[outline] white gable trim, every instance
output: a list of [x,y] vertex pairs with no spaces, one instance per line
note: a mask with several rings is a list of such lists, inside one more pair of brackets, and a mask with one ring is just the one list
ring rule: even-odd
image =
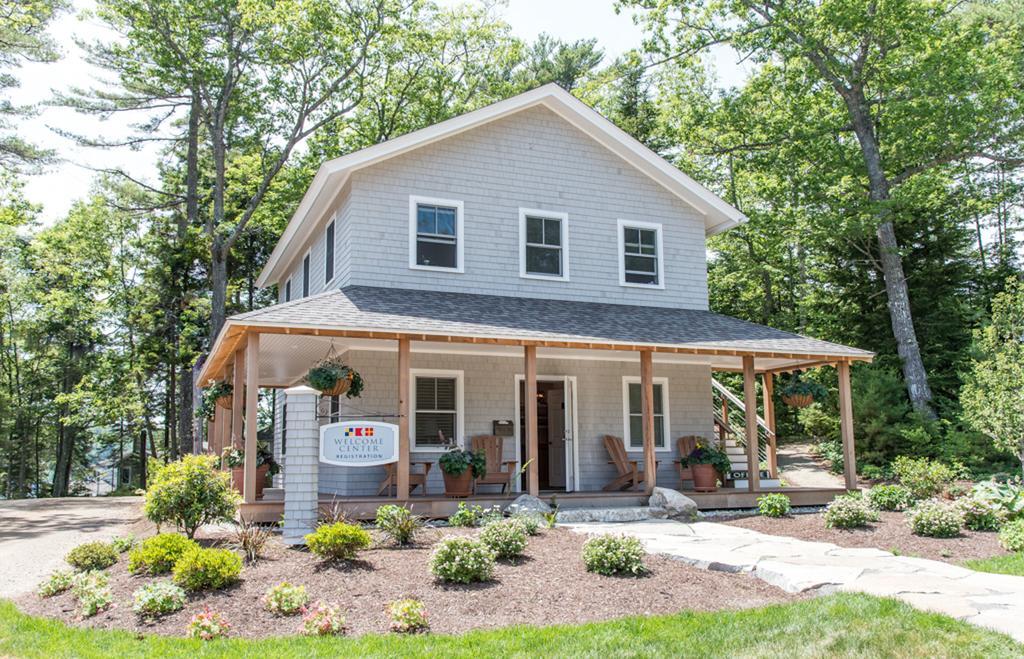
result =
[[319,225],[352,172],[537,105],[543,105],[622,158],[704,215],[706,235],[713,235],[744,222],[746,218],[743,214],[556,84],[551,83],[485,107],[407,134],[324,163],[320,167],[258,279],[257,285],[263,287],[277,283],[283,276],[299,251]]

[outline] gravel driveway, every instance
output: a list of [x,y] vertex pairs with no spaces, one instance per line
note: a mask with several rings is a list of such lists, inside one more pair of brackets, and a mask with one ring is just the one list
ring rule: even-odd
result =
[[68,551],[76,545],[89,540],[107,540],[121,532],[129,525],[140,518],[141,497],[114,497],[86,498],[76,498],[0,501],[0,597],[10,597],[33,590],[41,580],[56,568],[66,567],[63,560]]

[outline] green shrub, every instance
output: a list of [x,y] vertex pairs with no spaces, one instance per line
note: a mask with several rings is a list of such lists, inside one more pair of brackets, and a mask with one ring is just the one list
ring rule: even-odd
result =
[[173,569],[174,582],[188,591],[210,590],[223,588],[237,581],[241,572],[242,560],[237,554],[227,549],[197,548],[188,551],[178,560]]
[[460,527],[473,527],[486,525],[487,523],[503,518],[501,510],[496,506],[486,509],[478,505],[469,506],[464,502],[460,502],[457,511],[448,518],[448,522],[451,526]]
[[308,602],[308,597],[305,586],[295,585],[285,581],[270,588],[264,596],[263,601],[267,610],[278,615],[293,615],[301,612]]
[[109,543],[96,541],[82,544],[77,546],[69,552],[65,559],[68,564],[79,571],[102,570],[116,563],[118,559],[118,553]]
[[127,552],[136,546],[137,540],[133,534],[127,534],[129,535],[116,537],[111,540],[111,546],[119,553],[123,553]]
[[423,603],[414,599],[403,599],[389,604],[388,609],[390,620],[390,631],[398,633],[415,633],[424,632],[429,629],[429,622]]
[[[812,452],[820,458],[828,463],[829,472],[839,474],[843,473],[844,467],[844,456],[841,441],[837,439],[827,439],[818,442],[812,446]],[[801,414],[805,411],[801,409]]]
[[953,482],[946,486],[942,493],[945,498],[953,500],[958,500],[965,497],[970,494],[972,488],[969,484],[961,482]]
[[406,507],[390,504],[382,506],[377,509],[375,523],[378,529],[387,537],[399,545],[411,544],[415,538],[415,534],[423,527],[423,520],[414,514]]
[[337,523],[321,525],[312,533],[305,536],[305,541],[310,551],[321,558],[327,560],[353,560],[359,551],[369,547],[372,539],[369,533],[357,525],[338,522]]
[[885,484],[874,486],[865,493],[868,503],[874,508],[878,510],[889,511],[900,511],[904,510],[912,503],[913,499],[912,495],[909,489],[903,485],[893,484]]
[[583,559],[587,570],[606,576],[619,575],[643,575],[646,571],[643,561],[645,552],[638,538],[623,535],[619,536],[610,534],[592,538],[585,542],[583,549]]
[[40,597],[50,597],[64,592],[73,586],[75,576],[73,572],[66,570],[57,570],[51,574],[48,578],[39,585],[37,591]]
[[80,612],[83,618],[91,617],[111,606],[113,602],[113,596],[109,586],[109,579],[105,573],[98,571],[81,572],[75,576],[72,587],[72,591],[80,606]]
[[199,548],[198,543],[179,534],[173,533],[163,533],[148,538],[130,551],[128,570],[133,573],[143,573],[154,575],[169,573],[173,569],[175,564],[186,552]]
[[845,529],[863,527],[878,518],[863,497],[846,495],[837,497],[828,505],[824,513],[825,527]]
[[940,462],[926,458],[913,458],[906,456],[899,456],[892,463],[892,470],[900,484],[909,489],[914,499],[919,500],[925,500],[940,494],[946,486],[952,482],[956,475],[953,469]]
[[207,607],[204,611],[193,616],[188,624],[186,631],[188,636],[193,639],[210,640],[227,636],[231,626],[223,614],[211,610]]
[[240,498],[230,485],[230,474],[218,470],[218,457],[206,455],[188,455],[178,461],[167,464],[151,477],[145,498],[144,513],[148,519],[158,525],[172,523],[184,531],[188,538],[193,538],[197,529],[204,524],[233,521]]
[[520,556],[526,548],[528,535],[526,529],[518,520],[510,519],[489,523],[480,533],[480,540],[495,553],[497,558],[507,559]]
[[1005,512],[992,502],[976,498],[971,495],[957,499],[956,504],[963,518],[964,527],[973,531],[997,531],[1006,520]]
[[516,521],[521,524],[528,535],[533,536],[538,535],[540,526],[543,521],[543,517],[538,513],[524,511],[520,511],[512,515],[511,519]]
[[313,636],[330,636],[344,633],[346,620],[341,611],[340,606],[326,604],[322,602],[317,602],[307,610],[303,617],[301,631],[302,635]]
[[489,581],[493,573],[495,556],[493,551],[481,542],[469,538],[449,537],[440,541],[432,554],[430,563],[432,575],[446,582],[467,583]]
[[1007,482],[985,481],[976,484],[972,491],[972,497],[990,503],[1000,509],[1004,517],[1008,520],[1019,518],[1024,518],[1024,490],[1019,481],[1015,482]]
[[922,501],[912,509],[907,512],[913,534],[923,536],[941,538],[949,538],[958,536],[963,525],[963,516],[955,505],[935,500]]
[[999,536],[999,542],[1007,551],[1014,552],[1024,552],[1024,519],[1018,519],[1006,523],[1000,531]]
[[759,513],[764,516],[774,518],[779,518],[785,516],[790,512],[791,504],[789,497],[781,493],[771,493],[760,496],[757,500],[758,508]]
[[133,595],[133,612],[143,617],[152,618],[174,612],[183,608],[187,599],[185,591],[178,586],[168,581],[159,581],[144,585],[136,590]]

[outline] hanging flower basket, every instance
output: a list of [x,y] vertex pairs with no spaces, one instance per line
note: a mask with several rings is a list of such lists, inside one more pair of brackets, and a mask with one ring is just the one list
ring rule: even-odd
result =
[[311,387],[318,390],[325,396],[339,396],[344,395],[349,398],[360,397],[364,384],[363,380],[359,373],[344,363],[336,356],[332,345],[327,357],[308,372],[306,380]]
[[796,408],[802,408],[811,405],[814,401],[814,397],[809,394],[789,394],[781,396],[783,401],[786,405]]
[[795,375],[794,377],[780,392],[782,400],[785,404],[795,408],[801,408],[806,407],[818,400],[822,400],[828,397],[828,391],[819,383],[812,381],[801,379],[799,375]]
[[200,404],[196,410],[197,417],[209,420],[214,418],[215,414],[215,408],[218,407],[229,410],[232,408],[232,397],[233,389],[230,383],[222,381],[216,381],[203,390]]

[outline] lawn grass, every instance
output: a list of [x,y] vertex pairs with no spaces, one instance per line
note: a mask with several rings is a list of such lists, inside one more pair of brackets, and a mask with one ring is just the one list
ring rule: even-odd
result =
[[976,559],[965,562],[965,566],[969,568],[977,571],[1011,575],[1024,576],[1024,552],[1017,552],[1019,553],[1002,555],[984,559]]
[[734,612],[689,613],[652,617],[639,617],[575,626],[532,627],[522,626],[468,633],[460,636],[423,635],[406,637],[377,635],[346,639],[292,637],[259,640],[229,639],[210,642],[73,628],[59,622],[22,615],[10,602],[0,601],[0,656],[31,657],[225,657],[334,657],[338,656],[467,657],[679,657],[683,656],[788,657],[886,656],[891,657],[1020,657],[1024,648],[1006,636],[936,614],[922,613],[898,601],[854,594],[838,594],[795,603]]

